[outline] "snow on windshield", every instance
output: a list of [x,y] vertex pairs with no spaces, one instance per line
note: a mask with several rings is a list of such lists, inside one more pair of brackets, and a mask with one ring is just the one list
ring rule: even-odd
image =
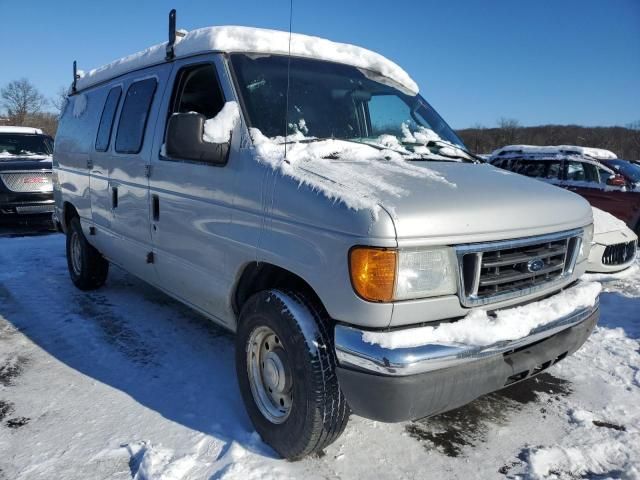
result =
[[285,160],[285,139],[281,137],[270,138],[263,135],[259,129],[251,128],[251,135],[258,160],[265,163],[302,184],[307,185],[320,192],[332,201],[340,202],[354,210],[369,209],[377,220],[380,208],[380,194],[384,193],[399,198],[411,193],[399,186],[398,176],[407,176],[421,178],[427,181],[442,183],[452,188],[456,186],[439,173],[424,166],[407,162],[403,152],[362,142],[334,139],[318,139],[307,137],[300,131],[287,137],[286,154]]
[[495,318],[490,316],[482,309],[473,310],[459,321],[432,326],[404,329],[393,332],[365,332],[362,337],[365,342],[392,349],[414,347],[431,343],[440,344],[445,343],[485,346],[494,344],[502,341],[515,340],[525,337],[538,327],[565,316],[581,308],[594,306],[601,289],[601,283],[583,281],[574,287],[540,301],[530,303],[523,306],[496,311]]

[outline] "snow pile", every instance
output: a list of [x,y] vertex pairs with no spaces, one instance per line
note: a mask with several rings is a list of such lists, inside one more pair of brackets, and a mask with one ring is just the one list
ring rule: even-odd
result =
[[[366,49],[348,44],[333,42],[322,38],[298,34],[291,34],[291,40],[288,32],[239,26],[224,26],[197,29],[187,33],[184,37],[176,39],[175,52],[176,57],[182,57],[201,52],[212,51],[239,52],[288,55],[289,51],[294,56],[316,59],[351,65],[356,67],[373,71],[393,81],[413,95],[418,94],[418,86],[401,67],[381,55]],[[88,72],[77,81],[77,87],[81,89],[135,69],[163,62],[166,54],[166,42],[120,59]]]
[[87,96],[84,94],[80,94],[72,97],[74,100],[73,105],[73,109],[72,113],[74,118],[78,118],[85,112],[87,105]]
[[391,332],[363,332],[363,341],[390,349],[409,348],[432,343],[439,344],[463,344],[484,346],[494,344],[502,341],[515,340],[526,336],[535,329],[568,315],[581,308],[590,307],[594,305],[601,290],[601,284],[593,282],[581,282],[577,285],[546,299],[518,307],[497,311],[495,317],[490,317],[483,309],[473,310],[458,322],[444,323],[434,327],[430,326],[398,330]]
[[270,138],[263,135],[259,129],[252,128],[251,133],[257,159],[299,182],[300,185],[307,185],[320,192],[332,201],[340,202],[354,210],[369,209],[376,219],[380,209],[379,193],[385,193],[399,198],[411,193],[397,185],[402,182],[393,180],[405,176],[416,177],[431,181],[440,182],[455,188],[455,184],[450,182],[440,174],[428,168],[407,162],[403,158],[403,154],[394,150],[377,148],[372,145],[335,139],[319,140],[307,138],[300,132],[288,136],[286,150],[287,156],[285,161],[285,139],[281,137]]
[[213,118],[206,121],[204,126],[203,141],[211,143],[225,143],[230,141],[231,133],[240,120],[240,114],[238,104],[234,101],[226,102],[221,111]]
[[509,145],[496,150],[491,155],[492,159],[499,156],[505,157],[511,154],[548,155],[560,155],[573,154],[585,156],[600,160],[611,159],[616,159],[617,155],[608,150],[596,148],[566,145],[552,146],[513,145]]
[[594,223],[594,233],[595,235],[614,231],[627,230],[628,228],[626,224],[621,220],[607,212],[594,207],[592,207]]
[[556,446],[544,447],[533,449],[529,454],[529,474],[535,478],[545,479],[552,478],[601,478],[621,478],[617,476],[610,476],[613,472],[622,470],[627,475],[623,478],[638,478],[640,471],[633,460],[636,456],[631,445],[640,445],[640,435],[636,434],[622,442],[615,438],[590,438],[577,445],[568,447]]

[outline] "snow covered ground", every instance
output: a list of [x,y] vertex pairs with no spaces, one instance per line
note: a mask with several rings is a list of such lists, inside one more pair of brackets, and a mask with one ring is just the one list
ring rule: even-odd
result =
[[581,351],[534,379],[481,399],[456,411],[418,422],[390,425],[353,417],[344,435],[321,456],[294,463],[282,462],[256,435],[244,411],[234,375],[232,337],[203,318],[115,267],[104,289],[88,294],[75,289],[68,278],[64,253],[64,237],[58,234],[28,237],[0,238],[0,479],[90,479],[329,478],[640,478],[640,261],[627,272],[612,276],[589,276],[588,280],[603,281],[602,317],[595,333]]

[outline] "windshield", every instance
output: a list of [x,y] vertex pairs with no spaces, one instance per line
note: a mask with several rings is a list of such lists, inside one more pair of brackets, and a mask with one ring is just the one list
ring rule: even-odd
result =
[[50,155],[54,149],[50,138],[42,135],[16,134],[5,133],[0,133],[0,158],[18,156],[25,156]]
[[606,165],[613,169],[617,172],[622,174],[629,179],[634,183],[640,183],[640,166],[623,160],[611,160],[606,162]]
[[427,102],[418,95],[411,96],[403,92],[390,80],[368,71],[351,66],[323,61],[273,55],[260,55],[232,54],[231,61],[250,126],[259,129],[263,135],[273,138],[283,136],[285,125],[285,111],[287,104],[287,71],[290,71],[287,122],[287,135],[294,135],[296,140],[312,138],[330,138],[382,144],[388,147],[394,145],[419,153],[442,153],[443,148],[448,148],[449,153],[459,151],[444,145],[449,144],[465,149],[462,141]]

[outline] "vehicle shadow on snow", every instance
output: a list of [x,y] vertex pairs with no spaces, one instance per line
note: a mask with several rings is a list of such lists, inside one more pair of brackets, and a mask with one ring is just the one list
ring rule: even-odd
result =
[[124,392],[142,405],[157,412],[167,419],[199,432],[211,435],[228,444],[235,442],[254,453],[275,458],[276,454],[258,438],[245,411],[236,380],[233,337],[223,329],[149,285],[116,268],[111,269],[106,285],[98,291],[86,293],[75,289],[69,280],[62,242],[46,240],[56,244],[53,254],[48,248],[24,248],[23,253],[16,256],[0,250],[0,263],[14,261],[24,269],[23,275],[19,271],[7,279],[0,276],[0,288],[11,297],[11,301],[0,301],[0,315],[48,353],[75,370],[98,381]]
[[571,385],[569,381],[556,377],[546,371],[537,376],[494,393],[481,397],[462,407],[436,416],[408,423],[405,428],[408,434],[423,444],[427,450],[434,449],[450,457],[460,457],[464,447],[478,445],[485,441],[490,430],[498,426],[507,424],[511,414],[520,410],[527,404],[540,404],[539,413],[542,418],[546,418],[547,410],[546,405],[572,393]]
[[[638,298],[621,293],[612,291],[610,292],[603,292],[600,297],[600,309],[601,315],[597,325],[608,328],[620,328],[624,330],[626,336],[632,339],[640,339],[640,312],[638,312]],[[629,321],[634,318],[638,319],[635,321]]]

